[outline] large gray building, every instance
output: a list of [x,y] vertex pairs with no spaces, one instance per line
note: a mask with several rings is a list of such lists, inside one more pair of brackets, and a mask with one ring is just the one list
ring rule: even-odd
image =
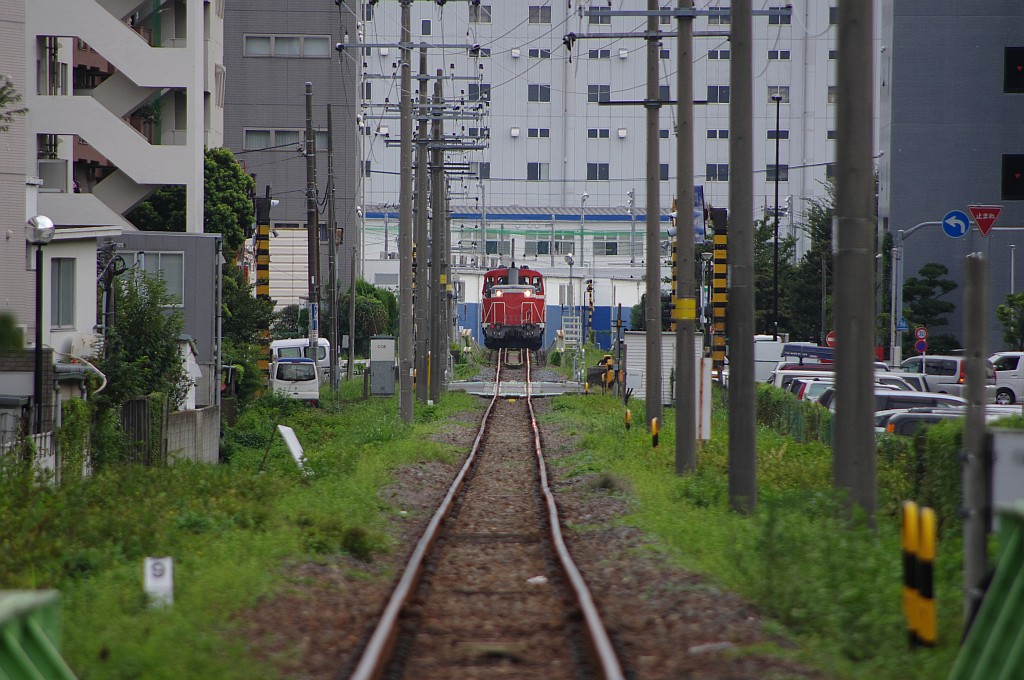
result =
[[[936,262],[946,266],[959,287],[945,297],[958,306],[947,327],[929,329],[931,333],[951,333],[964,342],[964,257],[977,250],[989,256],[991,294],[989,348],[994,351],[1003,348],[1002,329],[994,317],[994,309],[1011,290],[1022,290],[1010,277],[1017,244],[1024,243],[1024,79],[1024,4],[1014,0],[967,3],[954,0],[890,0],[892,22],[884,40],[882,107],[883,155],[880,160],[880,214],[891,232],[908,231],[922,223],[935,222],[914,231],[904,242],[904,277],[916,276],[923,263]],[[945,235],[940,223],[951,210],[967,211],[970,204],[995,204],[1004,207],[993,229],[986,238],[973,226],[967,235],[955,239]]]
[[303,240],[294,236],[307,225],[306,159],[302,149],[306,121],[305,83],[313,83],[313,121],[316,132],[317,198],[321,239],[322,280],[327,281],[327,202],[328,198],[327,103],[332,104],[339,284],[340,292],[350,286],[353,249],[359,247],[356,214],[357,157],[356,152],[356,64],[334,48],[349,35],[355,35],[357,3],[322,0],[292,0],[284,4],[275,0],[226,0],[224,28],[224,59],[228,75],[225,102],[225,143],[255,178],[257,195],[264,196],[266,186],[280,203],[271,209],[271,223],[281,240],[289,244],[287,256],[271,239],[271,295],[281,302],[298,302],[299,291],[305,296],[306,259],[289,252]]

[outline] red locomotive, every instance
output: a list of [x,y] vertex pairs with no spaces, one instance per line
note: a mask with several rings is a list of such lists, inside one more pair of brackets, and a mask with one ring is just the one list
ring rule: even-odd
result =
[[490,349],[515,348],[537,350],[541,349],[545,327],[545,296],[543,276],[538,272],[523,266],[516,268],[513,263],[512,267],[489,270],[484,276],[482,309],[483,313],[482,328],[485,346]]

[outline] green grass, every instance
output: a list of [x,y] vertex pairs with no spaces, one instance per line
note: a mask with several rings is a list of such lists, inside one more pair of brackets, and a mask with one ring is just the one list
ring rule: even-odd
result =
[[[393,511],[377,497],[395,467],[425,460],[451,460],[454,455],[446,446],[431,442],[428,435],[459,413],[479,409],[479,401],[461,392],[448,393],[438,405],[416,408],[416,422],[405,426],[398,417],[397,398],[361,400],[361,384],[345,385],[341,397],[324,396],[320,410],[277,399],[262,400],[243,412],[236,427],[225,434],[223,453],[230,457],[226,465],[212,466],[183,463],[164,468],[112,467],[91,478],[57,487],[39,483],[22,466],[8,463],[0,472],[0,588],[57,588],[63,592],[63,652],[72,667],[81,678],[207,678],[223,680],[273,677],[273,671],[253,661],[238,630],[240,613],[286,586],[282,565],[296,559],[319,561],[345,554],[368,560],[391,545],[385,522]],[[143,591],[143,560],[147,555],[174,557],[174,605],[168,608],[151,608]],[[278,422],[293,427],[304,448],[310,475],[301,474],[274,428]]]
[[[843,521],[840,502],[831,489],[831,450],[819,442],[797,443],[766,428],[758,427],[758,507],[748,518],[728,510],[727,423],[724,408],[715,408],[712,439],[698,450],[698,470],[680,477],[674,473],[674,411],[667,408],[657,450],[652,448],[650,435],[644,428],[643,402],[631,402],[634,426],[627,432],[623,425],[623,404],[614,398],[590,395],[557,397],[546,422],[582,436],[578,454],[559,461],[574,474],[595,473],[622,479],[635,499],[635,511],[623,521],[652,534],[679,565],[702,572],[715,583],[745,595],[767,616],[801,642],[800,658],[841,678],[878,680],[946,677],[958,650],[960,631],[961,585],[959,536],[942,537],[935,571],[939,617],[939,645],[933,649],[908,652],[901,603],[902,566],[897,516],[883,510],[877,515],[877,531]],[[881,487],[880,508],[896,508],[900,499],[887,497],[892,484]],[[880,461],[880,479],[902,474]]]

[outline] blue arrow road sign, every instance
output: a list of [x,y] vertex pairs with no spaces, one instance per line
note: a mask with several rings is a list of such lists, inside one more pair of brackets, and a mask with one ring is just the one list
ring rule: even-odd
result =
[[905,332],[909,330],[909,325],[906,319],[901,317],[895,329],[899,332]]
[[970,225],[970,220],[965,212],[958,210],[953,210],[945,215],[942,222],[942,228],[946,235],[953,238],[959,238],[963,236],[968,232]]

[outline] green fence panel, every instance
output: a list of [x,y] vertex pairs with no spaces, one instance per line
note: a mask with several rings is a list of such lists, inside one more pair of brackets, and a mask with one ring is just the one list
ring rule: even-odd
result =
[[1024,599],[1024,503],[1019,502],[1011,507],[1000,511],[999,550],[994,577],[951,672],[949,680],[1010,680],[1019,677],[1024,664],[1024,607],[1019,606]]
[[0,591],[0,680],[74,680],[75,676],[59,652],[60,629],[60,594],[56,591]]

